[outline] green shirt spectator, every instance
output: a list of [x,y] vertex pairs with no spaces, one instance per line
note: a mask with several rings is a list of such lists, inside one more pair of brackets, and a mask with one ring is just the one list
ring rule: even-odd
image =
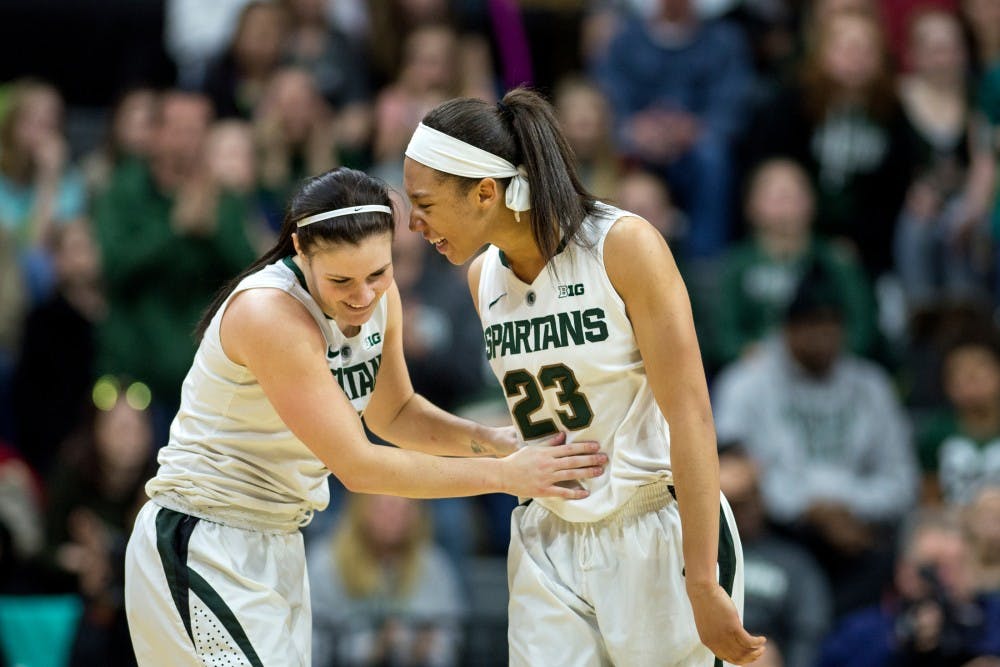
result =
[[149,384],[154,394],[171,404],[177,402],[181,384],[195,352],[194,328],[207,304],[224,283],[255,258],[244,230],[246,200],[226,193],[219,194],[214,229],[202,234],[178,234],[172,221],[176,198],[158,191],[148,167],[139,160],[130,160],[115,173],[109,191],[98,201],[95,213],[97,234],[102,248],[110,310],[100,334],[99,366],[107,372],[126,373]]

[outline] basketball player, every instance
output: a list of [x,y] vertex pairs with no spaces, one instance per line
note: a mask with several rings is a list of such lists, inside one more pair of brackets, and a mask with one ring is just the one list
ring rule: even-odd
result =
[[572,155],[547,103],[535,93],[521,89],[509,92],[497,106],[466,98],[445,102],[426,115],[405,152],[404,183],[413,207],[409,224],[453,263],[465,263],[484,245],[490,245],[471,265],[468,282],[482,321],[486,353],[506,395],[511,414],[525,441],[532,442],[566,431],[568,440],[599,441],[610,459],[608,475],[580,483],[592,493],[585,499],[548,498],[521,505],[514,511],[509,559],[509,640],[511,665],[593,665],[710,667],[718,658],[741,665],[762,655],[765,640],[744,631],[738,610],[742,603],[742,556],[731,513],[720,491],[712,415],[686,291],[664,240],[647,221],[599,202],[585,192],[576,175]]
[[506,454],[516,449],[515,430],[489,429],[442,412],[412,392],[402,354],[400,301],[392,278],[391,245],[394,223],[388,192],[380,182],[352,169],[338,169],[307,181],[293,198],[277,244],[219,295],[200,325],[201,343],[182,389],[181,407],[171,429],[169,445],[159,452],[159,472],[145,487],[151,499],[138,515],[126,555],[126,607],[133,643],[140,665],[285,665],[310,666],[310,604],[300,527],[328,503],[327,473],[333,472],[351,491],[421,497],[468,495],[490,492],[584,498],[587,492],[557,484],[599,474],[606,459],[594,443],[557,445],[518,451],[502,459],[444,458],[369,443],[358,416],[362,412],[374,432],[401,446],[441,455]]

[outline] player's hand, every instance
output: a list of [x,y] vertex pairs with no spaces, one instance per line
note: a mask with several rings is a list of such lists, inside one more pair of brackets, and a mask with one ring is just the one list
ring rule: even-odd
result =
[[500,460],[503,467],[503,490],[507,493],[521,497],[558,497],[570,499],[584,498],[589,494],[584,488],[560,486],[561,483],[596,477],[602,474],[608,459],[606,455],[599,452],[598,442],[576,442],[564,445],[565,433],[559,433],[543,443],[524,447]]
[[703,584],[688,584],[686,588],[693,609],[695,622],[701,642],[718,657],[727,662],[737,665],[744,665],[757,659],[765,652],[765,637],[751,635],[744,629],[736,608],[731,599],[717,582]]

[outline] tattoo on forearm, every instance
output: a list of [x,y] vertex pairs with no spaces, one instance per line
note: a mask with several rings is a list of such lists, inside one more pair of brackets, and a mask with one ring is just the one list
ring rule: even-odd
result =
[[471,446],[472,451],[476,454],[482,454],[488,452],[485,446],[477,441],[473,440],[472,439]]

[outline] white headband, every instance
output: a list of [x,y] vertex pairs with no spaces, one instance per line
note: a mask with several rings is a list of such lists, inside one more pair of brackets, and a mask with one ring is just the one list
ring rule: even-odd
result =
[[406,156],[424,165],[448,174],[472,178],[500,178],[513,177],[506,190],[505,201],[507,207],[515,212],[516,219],[520,221],[519,212],[530,210],[530,194],[526,171],[523,166],[516,167],[507,160],[420,123],[413,135],[405,152]]
[[360,205],[362,206],[347,207],[312,215],[302,219],[297,222],[297,229],[313,223],[333,218],[349,215],[367,212],[381,212],[391,214],[392,210],[390,207],[382,205]]

